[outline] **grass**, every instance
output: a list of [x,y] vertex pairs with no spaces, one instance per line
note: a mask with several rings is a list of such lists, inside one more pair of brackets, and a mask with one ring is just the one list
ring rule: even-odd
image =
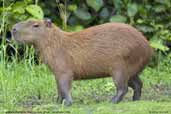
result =
[[52,113],[53,112],[61,112],[75,114],[151,114],[149,113],[153,114],[160,113],[165,114],[170,114],[171,112],[171,103],[165,102],[156,102],[144,101],[141,101],[137,102],[122,102],[118,104],[114,104],[106,102],[100,103],[95,103],[88,105],[78,104],[80,105],[75,104],[70,107],[64,108],[61,106],[56,105],[52,104],[38,106],[32,109],[34,110],[31,111],[36,112],[43,112],[47,111]]
[[92,80],[74,81],[72,91],[72,95],[74,100],[74,104],[70,107],[65,107],[56,103],[56,84],[53,75],[45,65],[35,65],[24,62],[19,63],[13,62],[8,64],[0,63],[0,110],[3,114],[4,111],[49,111],[53,111],[57,113],[56,111],[68,111],[72,114],[114,114],[112,113],[121,114],[133,114],[131,113],[147,114],[152,113],[150,114],[162,113],[171,114],[171,77],[170,70],[165,69],[159,72],[158,69],[153,69],[148,66],[142,74],[141,77],[144,83],[144,86],[142,96],[142,100],[138,102],[132,102],[131,99],[132,95],[132,91],[130,88],[128,93],[122,102],[118,104],[114,104],[110,103],[110,99],[114,94],[115,90],[111,78],[99,79]]

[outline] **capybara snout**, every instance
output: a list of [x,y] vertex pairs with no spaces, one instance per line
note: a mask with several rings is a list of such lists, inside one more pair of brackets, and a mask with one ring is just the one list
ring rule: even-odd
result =
[[[65,103],[68,105],[72,103],[71,92],[71,85],[73,80],[86,79],[100,78],[104,77],[111,76],[115,83],[117,90],[116,95],[112,98],[112,102],[117,103],[122,100],[122,99],[128,90],[128,86],[134,90],[133,100],[139,100],[141,95],[142,82],[139,77],[139,74],[144,68],[148,63],[152,54],[152,50],[148,42],[144,36],[137,30],[131,26],[126,24],[120,23],[108,23],[88,28],[79,32],[65,32],[60,29],[48,20],[43,20],[39,21],[27,21],[19,23],[15,26],[12,32],[14,39],[20,42],[32,44],[35,48],[39,54],[41,58],[49,67],[54,73],[58,88],[58,99],[60,102],[65,99]],[[21,29],[15,28],[15,27],[19,27]]]

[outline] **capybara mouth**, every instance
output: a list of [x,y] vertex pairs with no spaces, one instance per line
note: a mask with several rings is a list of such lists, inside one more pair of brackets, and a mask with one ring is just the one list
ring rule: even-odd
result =
[[11,31],[12,39],[15,41],[20,44],[20,43],[23,44],[23,42],[19,40],[19,33],[17,32]]
[[11,31],[12,38],[17,42],[22,43],[19,39],[20,39],[20,33],[18,24],[14,25]]
[[14,32],[12,29],[11,34],[13,39],[16,40],[17,40],[17,32]]

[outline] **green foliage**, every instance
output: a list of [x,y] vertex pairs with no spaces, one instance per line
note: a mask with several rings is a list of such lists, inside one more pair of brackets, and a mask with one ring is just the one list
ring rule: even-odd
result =
[[74,13],[76,17],[77,17],[82,20],[85,20],[86,21],[91,19],[91,14],[87,11],[83,9],[79,8],[74,12]]
[[166,51],[170,49],[168,48],[167,47],[163,45],[161,40],[151,40],[151,45],[150,43],[151,47],[152,47],[156,49],[158,49],[162,51]]
[[138,7],[136,3],[131,4],[133,3],[129,3],[127,7],[128,9],[127,8],[127,13],[129,17],[134,17],[138,11]]
[[86,1],[88,5],[89,6],[95,10],[96,12],[100,10],[100,8],[104,5],[103,0],[86,0]]
[[[68,19],[68,14],[66,10],[66,3],[64,5],[60,3],[57,3],[57,7],[58,7],[59,13],[60,14],[60,17],[62,21],[62,26],[65,31],[67,29],[67,19]],[[65,1],[66,2],[66,1]]]
[[43,19],[44,17],[43,11],[42,10],[40,6],[34,5],[29,5],[26,7],[26,11],[34,17],[38,19]]
[[128,19],[121,15],[114,15],[116,16],[112,16],[110,19],[110,22],[121,22],[125,23],[127,20]]
[[[13,25],[14,24],[17,22],[25,20],[29,18],[43,19],[43,12],[40,6],[36,5],[31,5],[32,1],[33,0],[24,0],[26,1],[22,1],[14,2],[4,1],[4,7],[2,11],[0,11],[0,15],[3,16],[5,16],[5,23],[6,23],[8,28],[7,31],[9,31]],[[3,19],[0,19],[0,23],[2,20]]]
[[121,11],[122,1],[120,0],[113,0],[113,3],[115,8],[117,12],[117,13],[121,13]]
[[150,40],[151,44],[152,47],[156,49],[158,49],[162,51],[167,51],[170,49],[164,45],[164,41],[171,39],[171,32],[168,31],[170,30],[164,29],[166,28],[162,25],[158,24],[152,24],[154,28],[154,31],[156,31],[156,34],[154,35],[153,36]]
[[[145,1],[137,2],[129,0],[110,0],[106,1],[100,0],[84,0],[86,1],[75,0],[71,2],[66,1],[58,0],[58,2],[54,1],[43,2],[42,0],[37,1],[31,0],[18,1],[14,2],[11,0],[4,0],[4,8],[0,5],[0,15],[5,17],[0,19],[0,21],[2,24],[5,20],[6,31],[9,31],[14,23],[32,18],[43,19],[44,15],[53,19],[52,20],[60,26],[61,25],[63,29],[68,30],[66,24],[69,26],[76,26],[78,25],[83,27],[92,26],[92,24],[98,24],[108,22],[120,22],[127,23],[131,24],[136,27],[145,34],[152,43],[151,44],[156,50],[167,51],[168,49],[164,44],[165,40],[171,39],[170,35],[171,31],[171,18],[170,14],[171,12],[170,7],[171,9],[171,4],[170,0],[163,0],[165,1],[156,0],[155,2],[149,1]],[[0,32],[5,28],[1,26]],[[0,1],[0,4],[3,4],[3,1]]]
[[73,12],[77,10],[77,5],[73,4],[69,5],[68,6],[68,10]]
[[103,8],[100,13],[100,16],[102,19],[106,19],[110,16],[109,11],[107,8]]

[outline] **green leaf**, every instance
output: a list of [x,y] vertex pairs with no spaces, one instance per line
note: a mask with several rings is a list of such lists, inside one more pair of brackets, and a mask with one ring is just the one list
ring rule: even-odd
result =
[[68,6],[68,10],[73,11],[73,12],[77,10],[77,5],[73,4],[69,5]]
[[33,17],[29,17],[28,16],[27,21],[34,21],[38,19]]
[[155,5],[153,8],[155,12],[160,13],[161,12],[165,12],[167,9],[165,6],[161,5]]
[[135,26],[141,31],[144,33],[150,33],[154,32],[154,28],[148,25],[142,24]]
[[26,11],[34,17],[38,19],[43,19],[44,15],[43,11],[41,7],[37,5],[30,5],[26,7]]
[[110,19],[110,22],[121,22],[125,23],[127,20],[127,18],[121,15],[114,15],[116,16],[112,16]]
[[23,1],[27,4],[33,3],[33,0],[25,0]]
[[122,4],[122,0],[113,0],[113,2],[114,6],[118,13],[119,12],[121,11],[121,7],[123,3]]
[[91,18],[91,14],[87,11],[83,9],[80,8],[78,9],[73,13],[80,19],[83,20],[90,20]]
[[25,12],[25,6],[24,2],[17,2],[13,5],[12,10],[13,13],[24,14]]
[[171,3],[170,0],[155,0],[155,2],[160,4],[165,5],[168,7],[171,7]]
[[104,4],[103,0],[86,0],[86,1],[88,5],[89,6],[95,10],[97,13],[100,9]]
[[109,10],[107,8],[103,8],[100,13],[100,17],[102,17],[104,19],[108,18],[110,14],[109,15]]
[[150,40],[150,43],[151,47],[152,47],[161,51],[166,51],[170,49],[166,46],[162,44],[162,40],[157,39],[159,40],[152,38],[152,40]]
[[83,30],[85,28],[81,25],[77,25],[73,26],[68,26],[67,30],[69,31],[76,32]]
[[129,17],[134,17],[138,11],[138,7],[136,3],[132,3],[134,4],[128,4],[127,8],[127,12]]

